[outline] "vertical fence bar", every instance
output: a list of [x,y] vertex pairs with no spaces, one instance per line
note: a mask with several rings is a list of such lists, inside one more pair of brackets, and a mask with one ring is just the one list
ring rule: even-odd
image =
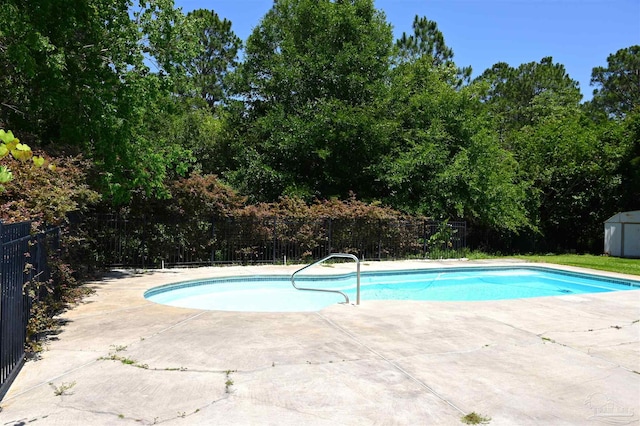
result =
[[5,375],[6,365],[4,351],[4,340],[5,336],[4,329],[4,306],[5,293],[4,284],[5,280],[4,277],[6,272],[5,269],[5,235],[3,222],[0,220],[0,400],[6,391],[4,390],[6,379],[6,373]]
[[142,266],[143,270],[145,268],[146,252],[146,222],[145,217],[143,214],[142,221]]
[[216,219],[213,215],[211,218],[211,264],[213,265],[216,261]]
[[[378,260],[382,260],[382,229],[383,225],[382,223],[382,219],[377,219],[378,224],[377,228],[378,232]],[[359,300],[358,303],[359,305]]]
[[423,219],[422,224],[422,228],[423,244],[423,248],[422,253],[423,257],[427,258],[427,221]]
[[276,259],[277,253],[277,243],[278,239],[277,230],[278,230],[277,223],[278,218],[274,216],[273,221],[273,240],[272,259],[272,263],[275,264],[277,263],[277,257]]
[[0,399],[4,396],[24,363],[25,357],[24,346],[26,339],[26,328],[29,315],[29,298],[23,294],[23,286],[28,278],[25,273],[26,261],[26,255],[30,250],[30,221],[17,224],[0,226],[0,366]]

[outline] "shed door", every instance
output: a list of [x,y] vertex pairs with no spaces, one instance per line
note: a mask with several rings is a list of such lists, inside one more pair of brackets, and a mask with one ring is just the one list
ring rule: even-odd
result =
[[634,224],[628,223],[623,225],[624,244],[622,256],[627,258],[631,257],[636,258],[640,258],[640,224]]

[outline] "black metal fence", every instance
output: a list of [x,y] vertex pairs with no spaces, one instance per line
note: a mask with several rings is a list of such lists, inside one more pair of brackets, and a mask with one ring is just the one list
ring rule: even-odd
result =
[[302,262],[320,258],[332,252],[346,252],[368,260],[389,260],[393,259],[453,257],[461,254],[466,247],[466,222],[431,221],[413,218],[405,219],[317,219],[270,217],[234,217],[212,218],[208,221],[180,220],[158,222],[150,218],[127,218],[117,215],[98,215],[91,226],[98,263],[111,266],[157,267],[181,265],[226,264],[230,263],[243,264]]
[[4,225],[0,221],[0,400],[4,396],[25,361],[25,345],[27,334],[27,328],[32,300],[38,295],[33,292],[39,287],[35,283],[48,281],[50,277],[50,271],[48,265],[48,251],[59,249],[60,237],[60,228],[54,228],[31,235],[31,222],[26,222]]

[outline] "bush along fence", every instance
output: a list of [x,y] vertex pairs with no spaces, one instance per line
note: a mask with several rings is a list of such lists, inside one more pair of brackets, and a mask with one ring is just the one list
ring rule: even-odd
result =
[[24,222],[13,224],[4,224],[0,221],[0,401],[25,362],[25,347],[30,311],[33,302],[39,295],[40,283],[48,282],[51,277],[48,262],[48,254],[59,249],[60,239],[60,229],[56,227],[31,235],[31,222]]
[[146,268],[214,264],[299,263],[321,258],[332,252],[342,252],[354,254],[362,260],[388,260],[395,259],[460,257],[466,248],[466,222],[433,221],[414,218],[404,219],[333,219],[329,218],[317,219],[286,217],[216,217],[206,221],[187,220],[159,221],[143,217],[134,218],[111,214],[101,214],[91,218],[92,235],[97,263],[108,266],[122,266]]

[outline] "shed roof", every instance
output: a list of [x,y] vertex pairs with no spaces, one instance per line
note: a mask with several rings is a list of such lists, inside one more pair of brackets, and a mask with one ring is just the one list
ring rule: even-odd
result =
[[636,223],[640,224],[640,210],[635,210],[637,211],[620,212],[605,221],[605,223]]

